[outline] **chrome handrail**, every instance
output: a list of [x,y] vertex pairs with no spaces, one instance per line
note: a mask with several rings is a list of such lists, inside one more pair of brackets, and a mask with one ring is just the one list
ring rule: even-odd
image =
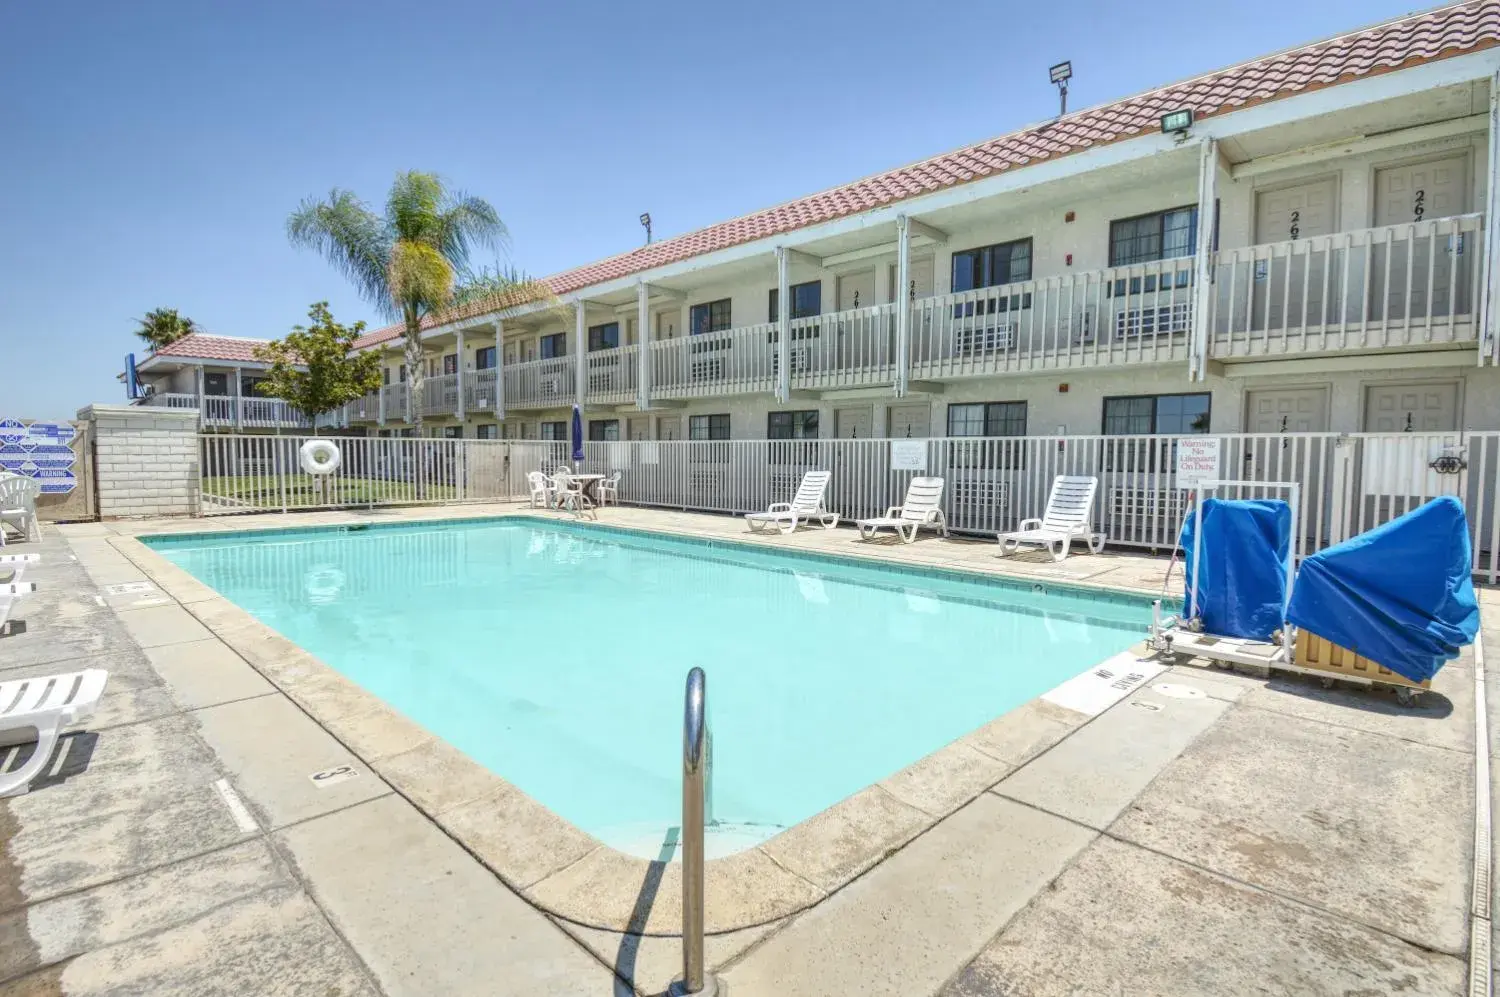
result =
[[706,976],[704,962],[704,898],[705,894],[704,841],[705,807],[707,772],[711,764],[706,711],[706,679],[702,668],[694,667],[689,672],[686,683],[683,740],[683,787],[681,829],[683,945],[683,971],[679,993],[711,995],[717,993],[717,980]]

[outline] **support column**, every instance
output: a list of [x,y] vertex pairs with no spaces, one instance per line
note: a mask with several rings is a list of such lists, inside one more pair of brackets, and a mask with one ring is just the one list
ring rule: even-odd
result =
[[778,402],[784,404],[789,400],[790,384],[790,349],[789,345],[791,304],[789,300],[788,252],[784,246],[777,246],[775,250],[777,269],[778,304],[777,315],[777,372],[775,395]]
[[907,395],[909,376],[909,356],[910,322],[912,306],[908,290],[910,279],[910,227],[908,215],[900,214],[897,218],[897,252],[896,285],[891,296],[895,306],[896,326],[896,344],[894,393],[898,398]]
[[199,416],[200,427],[206,422],[206,403],[204,369],[200,363],[195,369],[195,391]]
[[503,322],[497,319],[494,326],[495,344],[495,385],[494,404],[497,422],[503,423],[505,419],[504,362]]
[[637,281],[637,344],[638,348],[637,395],[636,403],[639,410],[646,411],[650,408],[651,375],[650,348],[651,338],[649,300],[649,287],[643,282]]
[[378,426],[384,428],[386,421],[386,414],[385,410],[386,402],[385,379],[384,372],[386,369],[384,362],[385,358],[382,354],[382,365],[381,363],[382,375],[381,384],[377,391],[377,416]]
[[1500,364],[1500,336],[1495,328],[1497,312],[1497,296],[1500,292],[1500,220],[1496,217],[1500,204],[1500,137],[1500,71],[1491,77],[1486,178],[1486,198],[1483,245],[1480,257],[1484,265],[1480,302],[1480,320],[1477,338],[1479,346],[1478,365]]
[[456,409],[456,416],[461,424],[464,420],[466,412],[465,385],[465,337],[464,332],[462,328],[456,330],[456,348],[457,352],[456,365],[456,386],[457,390]]
[[243,414],[242,379],[241,368],[235,367],[232,374],[234,379],[233,396],[235,409],[234,416],[234,426],[237,431],[242,428]]
[[586,306],[582,299],[575,303],[575,403],[582,413],[585,407],[586,375],[586,349],[587,345]]
[[1214,218],[1217,198],[1218,158],[1217,141],[1206,137],[1201,143],[1198,184],[1198,220],[1194,268],[1192,320],[1188,364],[1188,379],[1201,381],[1206,378],[1211,316],[1212,292]]

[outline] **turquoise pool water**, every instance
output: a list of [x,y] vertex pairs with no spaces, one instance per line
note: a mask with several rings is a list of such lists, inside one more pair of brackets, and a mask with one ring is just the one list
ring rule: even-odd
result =
[[578,826],[617,847],[652,855],[679,813],[683,685],[690,666],[706,670],[713,748],[712,816],[723,831],[718,851],[731,850],[809,817],[1131,645],[1142,636],[1150,611],[1144,601],[881,567],[545,521],[470,521],[453,523],[146,538],[162,555]]

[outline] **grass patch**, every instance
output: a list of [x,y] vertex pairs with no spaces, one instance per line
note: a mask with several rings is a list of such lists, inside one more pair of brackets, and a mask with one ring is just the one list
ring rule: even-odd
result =
[[348,476],[339,476],[319,484],[307,475],[294,475],[281,478],[271,475],[242,475],[204,478],[202,483],[204,500],[222,499],[227,504],[243,504],[258,507],[333,505],[354,505],[380,503],[429,501],[436,502],[454,500],[458,490],[452,485],[436,483],[417,485],[412,482]]

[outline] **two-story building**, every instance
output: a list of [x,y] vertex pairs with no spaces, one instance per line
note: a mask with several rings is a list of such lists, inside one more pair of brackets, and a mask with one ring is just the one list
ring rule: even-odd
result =
[[[557,301],[427,325],[422,412],[434,436],[561,439],[576,403],[592,440],[1429,430],[1500,429],[1500,351],[1495,332],[1495,234],[1500,0],[1473,0],[1375,25],[1056,119],[549,277]],[[410,431],[400,328],[369,333],[358,345],[385,353],[383,388],[342,412],[341,425],[392,436]]]
[[254,349],[267,341],[194,332],[147,356],[135,367],[140,388],[137,404],[197,410],[204,430],[257,433],[311,429],[311,421],[283,400],[260,393],[267,365],[256,359]]

